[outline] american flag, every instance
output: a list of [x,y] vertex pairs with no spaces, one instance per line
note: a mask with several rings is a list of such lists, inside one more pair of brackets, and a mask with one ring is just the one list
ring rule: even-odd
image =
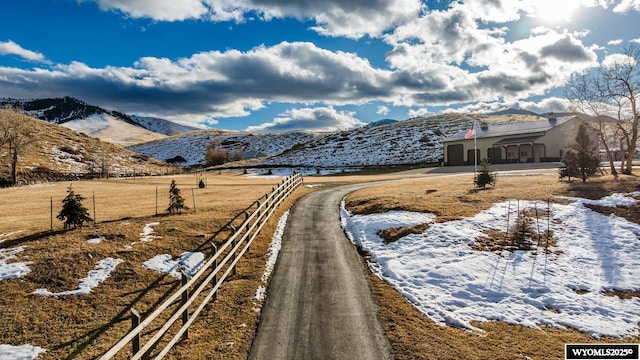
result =
[[475,131],[475,127],[473,127],[467,131],[464,137],[466,139],[470,139],[474,137],[476,133]]

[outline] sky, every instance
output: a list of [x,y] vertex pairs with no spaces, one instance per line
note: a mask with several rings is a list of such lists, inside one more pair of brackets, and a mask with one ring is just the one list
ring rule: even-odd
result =
[[29,98],[73,96],[91,104],[140,116],[152,116],[201,127],[249,131],[316,130],[342,130],[385,118],[400,120],[454,111],[484,113],[516,107],[541,113],[566,110],[563,88],[571,74],[588,71],[625,48],[640,42],[640,0],[487,0],[465,1],[376,0],[299,0],[4,0],[0,17],[0,97]]

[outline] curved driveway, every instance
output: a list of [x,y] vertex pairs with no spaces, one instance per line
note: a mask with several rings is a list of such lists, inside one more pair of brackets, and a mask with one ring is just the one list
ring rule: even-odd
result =
[[298,201],[292,209],[282,241],[282,246],[269,288],[269,293],[262,311],[262,318],[249,355],[249,359],[391,359],[390,346],[383,330],[366,278],[366,268],[354,247],[345,236],[340,226],[339,203],[347,193],[371,185],[370,183],[328,188],[308,194]]

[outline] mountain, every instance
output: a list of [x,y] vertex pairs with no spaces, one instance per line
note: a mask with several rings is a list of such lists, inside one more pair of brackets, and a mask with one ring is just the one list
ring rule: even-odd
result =
[[176,135],[193,131],[201,130],[200,128],[179,124],[171,121],[159,118],[151,117],[142,117],[133,115],[131,118],[138,125],[143,127],[148,130],[165,135],[170,136]]
[[126,149],[163,161],[179,158],[185,159],[179,165],[184,166],[205,165],[205,155],[208,145],[215,141],[218,149],[231,152],[237,149],[242,149],[244,159],[276,155],[295,146],[305,143],[321,135],[308,132],[299,131],[280,133],[260,133],[236,132],[213,130],[203,130],[182,134],[163,139],[131,146]]
[[[196,130],[196,128],[177,124],[167,120],[155,118],[131,116],[118,111],[104,109],[98,106],[88,104],[80,100],[69,97],[28,100],[0,98],[0,107],[12,107],[21,109],[27,115],[53,123],[62,125],[98,138],[103,140],[125,145],[149,141],[180,133]],[[109,131],[108,127],[114,127]],[[122,140],[123,136],[126,140]]]
[[425,118],[418,118],[375,127],[363,127],[352,130],[337,132],[316,138],[303,144],[299,144],[284,152],[264,160],[260,164],[264,166],[285,166],[321,168],[332,167],[355,167],[401,165],[418,164],[429,164],[441,162],[443,155],[443,145],[442,140],[471,126],[474,118],[461,114],[447,114]]
[[491,113],[487,114],[488,115],[494,116],[507,115],[523,115],[540,116],[542,116],[534,112],[529,111],[521,109],[519,109],[509,108],[509,109]]
[[374,127],[387,125],[392,124],[398,122],[397,120],[389,119],[380,119],[382,120],[373,121],[364,126],[367,127]]
[[[88,176],[91,172],[98,173],[103,169],[108,169],[110,176],[119,176],[130,175],[134,173],[159,174],[167,173],[172,167],[145,156],[126,150],[120,146],[81,134],[70,129],[24,115],[15,113],[8,110],[0,109],[0,117],[12,121],[24,123],[34,136],[29,137],[29,142],[20,154],[18,178],[24,183],[43,181],[70,180]],[[0,163],[0,180],[9,177],[10,170],[8,163]],[[5,156],[7,147],[0,149],[0,157]]]
[[124,121],[120,118],[108,113],[102,112],[90,115],[86,117],[67,121],[59,125],[60,126],[106,141],[120,145],[125,146],[166,138],[167,136]]
[[[244,151],[244,158],[257,158],[237,166],[331,168],[406,165],[421,165],[439,163],[444,155],[443,140],[460,132],[467,130],[476,122],[502,123],[540,120],[540,116],[524,115],[485,115],[446,114],[425,118],[418,118],[390,123],[386,125],[370,127],[366,126],[350,130],[325,133],[293,132],[283,133],[266,133],[228,132],[209,130],[183,134],[151,142],[128,147],[128,149],[163,161],[178,159],[185,159],[179,165],[183,166],[204,165],[204,157],[207,146],[213,142],[218,143],[218,148],[230,152],[240,148]],[[236,166],[232,162],[227,166]]]

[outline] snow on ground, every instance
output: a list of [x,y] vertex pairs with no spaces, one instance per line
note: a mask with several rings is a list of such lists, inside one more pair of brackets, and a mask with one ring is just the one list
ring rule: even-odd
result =
[[1,243],[7,240],[7,238],[8,238],[14,235],[24,232],[24,230],[18,230],[16,231],[5,233],[0,234],[0,243]]
[[302,167],[298,168],[282,168],[260,169],[247,169],[247,173],[244,177],[259,178],[275,178],[291,176],[295,171],[300,172],[303,177],[312,176],[321,176],[337,174],[342,174],[352,172],[357,172],[362,170],[362,168],[326,168],[322,169],[318,168],[309,168]]
[[101,283],[109,277],[111,273],[120,263],[125,261],[121,259],[107,258],[98,262],[94,270],[89,271],[88,276],[80,280],[80,282],[77,289],[73,290],[56,293],[52,293],[46,289],[37,289],[32,293],[34,294],[47,297],[52,296],[85,295],[89,293]]
[[[640,299],[623,300],[615,296],[604,296],[601,292],[609,290],[640,290],[640,226],[614,215],[606,216],[586,208],[583,203],[592,202],[584,199],[576,199],[568,205],[551,204],[552,217],[549,224],[559,245],[547,256],[542,249],[536,257],[532,252],[520,251],[499,253],[475,251],[469,246],[476,238],[484,236],[483,230],[505,231],[508,208],[511,221],[517,217],[515,202],[502,202],[470,218],[442,223],[433,223],[425,233],[407,236],[391,244],[385,244],[377,234],[380,229],[429,222],[425,214],[402,212],[366,215],[351,215],[342,207],[343,226],[351,239],[370,254],[369,262],[372,270],[406,297],[422,312],[438,323],[475,329],[470,322],[502,321],[535,328],[539,325],[574,328],[596,337],[607,335],[621,337],[637,334],[640,320]],[[612,206],[628,203],[629,196],[616,195],[602,199],[596,203]],[[520,201],[520,210],[527,208],[546,209],[547,204],[542,202]],[[541,233],[547,228],[547,217],[541,219]]]
[[175,260],[172,259],[171,255],[167,254],[158,255],[142,264],[147,269],[169,274],[177,278],[181,278],[181,274],[178,270],[180,267],[185,268],[188,275],[192,277],[205,262],[205,255],[201,252],[184,252]]
[[282,215],[279,221],[275,232],[272,238],[271,244],[268,250],[269,256],[266,263],[264,272],[261,278],[261,283],[256,292],[254,299],[262,303],[266,296],[266,286],[269,278],[274,268],[281,248],[282,239],[289,214],[289,210]]
[[101,236],[100,237],[89,239],[88,238],[87,243],[92,244],[98,244],[103,241],[105,240],[105,238]]
[[30,360],[35,359],[42,353],[46,351],[45,349],[35,346],[27,345],[15,346],[4,344],[0,344],[0,359],[13,360]]
[[28,266],[31,262],[19,262],[7,263],[8,260],[16,258],[17,254],[25,250],[26,246],[21,246],[13,248],[5,249],[0,249],[0,280],[7,280],[17,278],[23,276],[27,274],[31,271]]
[[151,222],[153,223],[146,224],[143,228],[142,232],[140,233],[141,239],[140,237],[140,242],[149,242],[157,238],[161,238],[160,236],[156,236],[152,235],[156,231],[151,227],[157,226],[161,223],[157,222]]

